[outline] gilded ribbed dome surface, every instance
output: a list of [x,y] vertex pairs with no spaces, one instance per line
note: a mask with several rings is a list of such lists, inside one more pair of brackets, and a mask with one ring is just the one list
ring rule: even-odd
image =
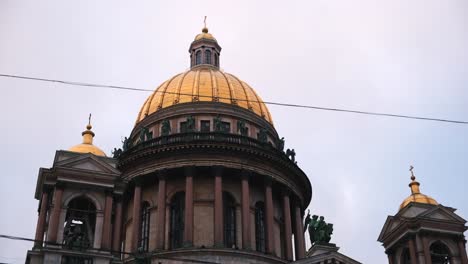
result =
[[431,197],[427,195],[419,193],[417,193],[411,195],[404,200],[400,206],[400,209],[404,208],[407,205],[411,202],[427,204],[436,205],[438,205],[437,201]]
[[234,105],[247,109],[263,118],[271,124],[273,124],[271,116],[265,104],[252,88],[240,79],[233,75],[219,70],[215,67],[199,65],[183,73],[178,74],[161,84],[155,91],[146,101],[142,107],[137,118],[137,123],[144,119],[145,117],[154,113],[161,109],[169,107],[177,104],[203,102],[217,102]]
[[93,154],[97,156],[106,156],[106,155],[102,150],[95,146],[91,144],[87,144],[83,143],[83,144],[76,145],[70,148],[69,147],[69,151],[81,153],[89,153]]
[[196,41],[198,40],[205,39],[212,40],[216,41],[216,40],[212,34],[208,32],[208,28],[204,27],[202,30],[202,33],[198,34],[195,38],[194,40]]

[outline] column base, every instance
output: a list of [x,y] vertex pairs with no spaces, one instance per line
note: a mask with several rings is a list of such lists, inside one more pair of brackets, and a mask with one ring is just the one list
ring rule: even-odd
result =
[[193,242],[191,241],[184,241],[183,244],[183,248],[192,248],[193,246]]

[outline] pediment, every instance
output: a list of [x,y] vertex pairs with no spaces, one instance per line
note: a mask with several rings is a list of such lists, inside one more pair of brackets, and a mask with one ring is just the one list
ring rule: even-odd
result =
[[397,218],[396,218],[393,216],[388,216],[386,221],[383,227],[379,236],[378,241],[381,241],[382,243],[383,237],[384,237],[395,229],[400,225],[402,221]]
[[398,213],[399,216],[407,218],[412,218],[417,217],[422,214],[431,209],[427,208],[427,205],[421,206],[419,204],[415,203],[411,203],[411,204]]
[[112,174],[120,174],[120,172],[110,164],[95,156],[91,154],[82,154],[71,157],[67,159],[62,159],[54,163],[54,168],[60,168],[77,170],[81,170],[89,172],[97,173]]
[[466,223],[466,220],[462,218],[456,214],[451,210],[448,209],[441,205],[438,206],[418,216],[425,219],[438,220],[452,222]]

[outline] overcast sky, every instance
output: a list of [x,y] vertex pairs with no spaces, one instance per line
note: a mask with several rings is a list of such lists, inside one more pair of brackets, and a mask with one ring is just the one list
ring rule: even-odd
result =
[[[188,46],[203,26],[203,16],[208,15],[208,27],[222,46],[221,67],[251,85],[265,101],[271,101],[462,120],[468,121],[468,2],[464,0],[384,0],[225,1],[34,1],[0,0],[0,73],[153,89],[167,79],[189,68]],[[410,194],[408,165],[413,164],[423,193],[430,195],[442,204],[456,208],[459,215],[468,219],[467,173],[468,169],[468,125],[409,120],[269,106],[277,130],[286,140],[286,147],[296,149],[298,163],[310,178],[313,188],[313,197],[309,208],[313,214],[324,215],[326,220],[334,224],[333,242],[341,247],[340,252],[364,263],[386,263],[384,249],[376,240],[387,216],[396,213],[400,203]],[[0,77],[1,164],[0,191],[0,234],[34,238],[38,203],[33,197],[39,167],[50,167],[56,151],[80,143],[89,112],[93,113],[95,143],[109,154],[132,129],[141,105],[150,93],[99,89],[4,78]],[[0,262],[23,263],[31,243],[0,239]]]

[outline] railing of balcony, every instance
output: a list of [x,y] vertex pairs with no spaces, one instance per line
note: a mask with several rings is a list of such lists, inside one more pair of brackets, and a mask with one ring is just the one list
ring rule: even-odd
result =
[[128,154],[136,152],[142,149],[150,148],[155,147],[166,145],[184,144],[193,143],[211,143],[215,142],[231,144],[237,144],[250,147],[263,148],[272,151],[280,151],[269,142],[262,142],[256,139],[246,136],[234,134],[218,132],[190,132],[188,133],[184,133],[172,134],[167,136],[163,136],[140,142],[128,149],[124,154]]

